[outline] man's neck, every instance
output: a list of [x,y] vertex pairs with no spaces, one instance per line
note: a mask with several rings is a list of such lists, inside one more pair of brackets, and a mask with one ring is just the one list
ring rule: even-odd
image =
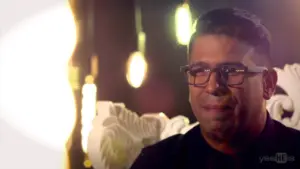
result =
[[251,144],[254,140],[255,141],[262,132],[266,124],[267,118],[267,112],[262,112],[264,113],[261,113],[257,121],[258,122],[253,122],[253,124],[248,124],[247,129],[246,129],[235,134],[236,137],[231,137],[233,138],[228,139],[228,141],[222,141],[211,138],[213,137],[208,136],[208,134],[201,130],[201,132],[204,138],[209,145],[213,148],[225,154],[228,154],[233,155],[241,151]]

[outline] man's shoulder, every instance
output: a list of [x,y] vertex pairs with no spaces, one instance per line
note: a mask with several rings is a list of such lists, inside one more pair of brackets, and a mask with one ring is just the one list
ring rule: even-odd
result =
[[154,168],[158,169],[163,168],[172,168],[172,166],[174,159],[176,149],[176,145],[180,144],[179,143],[179,140],[184,136],[180,134],[179,134],[172,136],[163,140],[158,142],[158,143],[143,148],[141,152],[131,167],[131,169],[150,169]]
[[275,120],[274,119],[275,132],[279,133],[277,134],[281,136],[286,136],[291,137],[300,138],[300,130],[298,130],[294,128],[288,127],[281,123]]
[[143,149],[138,157],[135,161],[131,168],[132,169],[141,169],[141,168],[145,169],[156,168],[156,169],[161,168],[167,169],[168,168],[173,168],[174,164],[177,162],[177,158],[181,158],[178,155],[182,154],[180,152],[186,144],[186,141],[191,137],[193,137],[194,133],[196,127],[195,127],[188,132],[184,134],[178,134],[174,135],[162,140],[155,144],[148,146]]
[[172,158],[172,155],[174,155],[176,150],[180,146],[181,142],[180,140],[185,136],[182,134],[176,134],[160,141],[155,144],[146,147],[142,150],[141,155],[143,155],[152,156],[157,159],[157,158],[166,160],[166,158]]
[[274,121],[275,131],[277,138],[280,142],[280,143],[285,145],[288,146],[296,147],[300,148],[300,131],[296,129],[289,127],[288,127],[281,123],[275,120]]
[[[197,138],[201,135],[200,132],[200,128],[198,124],[197,126],[195,126],[186,133],[184,134],[178,134],[174,135],[162,140],[155,144],[147,147],[146,146],[145,150],[155,150],[171,152],[173,152],[169,150],[176,150],[181,148],[186,144],[190,144],[188,143],[192,140],[200,139],[202,138]],[[200,143],[199,141],[198,143]]]

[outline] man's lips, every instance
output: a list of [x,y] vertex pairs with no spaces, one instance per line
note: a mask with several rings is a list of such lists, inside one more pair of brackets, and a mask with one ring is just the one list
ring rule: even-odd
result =
[[233,109],[234,111],[234,106],[226,105],[206,105],[201,107],[205,110],[207,116],[213,119],[214,123],[216,123],[216,125],[220,125],[224,123],[223,122],[229,119],[234,116]]

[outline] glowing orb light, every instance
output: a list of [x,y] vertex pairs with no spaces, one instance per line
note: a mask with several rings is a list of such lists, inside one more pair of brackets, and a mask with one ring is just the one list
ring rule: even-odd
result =
[[176,26],[176,33],[177,39],[179,44],[186,45],[187,45],[189,41],[193,31],[192,26],[192,18],[189,6],[187,3],[184,3],[184,4],[178,7],[176,11],[175,17],[176,21],[175,20]]
[[140,52],[134,52],[129,58],[127,64],[127,72],[126,77],[128,82],[131,86],[135,88],[139,88],[142,84],[145,79],[147,72],[147,67],[148,69],[147,63],[142,53]]

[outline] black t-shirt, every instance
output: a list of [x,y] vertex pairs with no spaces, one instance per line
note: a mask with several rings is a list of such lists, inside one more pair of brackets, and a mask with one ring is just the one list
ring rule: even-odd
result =
[[272,119],[268,116],[265,128],[257,140],[244,151],[234,156],[235,157],[227,155],[215,150],[208,145],[201,134],[199,125],[195,127],[185,134],[183,135],[176,135],[161,141],[158,143],[145,148],[142,151],[130,169],[300,169],[300,131],[286,127],[280,123]]

